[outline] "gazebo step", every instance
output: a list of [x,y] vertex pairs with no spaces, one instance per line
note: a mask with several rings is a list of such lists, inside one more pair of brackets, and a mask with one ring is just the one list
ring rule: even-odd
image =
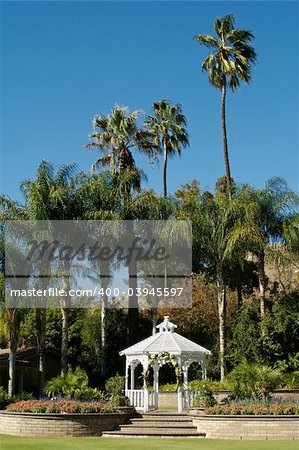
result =
[[193,423],[189,416],[182,414],[177,414],[161,412],[157,412],[153,413],[146,413],[140,418],[131,419],[130,424],[120,425],[118,430],[104,432],[102,435],[106,437],[182,437],[184,438],[188,437],[201,438],[205,438],[205,433],[199,433]]
[[121,430],[122,429],[138,429],[142,428],[151,429],[161,428],[166,429],[195,429],[197,428],[192,425],[192,423],[184,422],[178,422],[172,423],[174,422],[164,423],[154,422],[150,423],[146,423],[142,422],[144,423],[133,423],[130,425],[120,425]]
[[158,417],[160,416],[149,417],[143,416],[143,418],[133,419],[131,419],[132,423],[139,423],[144,422],[142,423],[148,422],[146,423],[157,422],[162,423],[174,422],[178,422],[178,423],[182,422],[186,423],[190,422],[190,419],[186,417],[179,417],[171,416],[163,417],[165,416]]
[[122,431],[124,430],[106,431],[102,433],[102,437],[154,437],[152,436],[161,437],[178,437],[176,438],[183,437],[193,437],[204,438],[206,433],[200,433],[196,431],[184,430],[168,429],[150,430],[144,429],[134,430],[136,431],[130,430]]
[[180,413],[176,411],[170,410],[164,410],[158,411],[160,410],[156,410],[148,412],[144,413],[143,411],[142,416],[143,418],[148,417],[165,417],[163,416],[167,417],[171,416],[172,417],[190,417],[187,415],[188,414],[183,412]]

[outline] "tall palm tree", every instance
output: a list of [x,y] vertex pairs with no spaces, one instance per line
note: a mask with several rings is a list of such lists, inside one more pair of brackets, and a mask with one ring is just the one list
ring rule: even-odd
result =
[[[0,219],[1,223],[0,244],[0,278],[1,300],[1,309],[0,313],[1,326],[8,338],[9,357],[8,360],[8,393],[9,397],[13,396],[15,392],[16,366],[16,356],[19,339],[20,324],[24,316],[24,310],[19,308],[4,307],[4,298],[5,280],[4,276],[5,268],[5,257],[4,232],[3,223],[7,220],[23,220],[26,216],[26,211],[20,204],[12,200],[8,196],[0,195]],[[14,288],[19,287],[15,285],[20,281],[15,279],[14,281]],[[10,267],[11,273],[14,273],[14,268]],[[22,287],[24,286],[24,280],[21,279]],[[19,258],[19,254],[16,258]]]
[[[93,171],[98,167],[109,167],[113,180],[113,188],[117,196],[122,198],[122,206],[120,214],[120,218],[126,220],[131,220],[135,218],[131,216],[130,203],[133,193],[141,190],[141,179],[146,177],[142,171],[136,167],[133,150],[136,150],[146,154],[150,157],[155,153],[155,147],[150,132],[138,126],[138,119],[142,112],[136,111],[129,113],[127,108],[116,106],[108,116],[100,115],[94,118],[93,123],[95,132],[91,134],[91,142],[86,146],[89,148],[97,148],[105,155],[96,160],[92,167]],[[129,286],[134,294],[129,299],[128,322],[128,336],[129,340],[134,339],[131,334],[138,320],[138,299],[135,294],[137,281],[136,274],[136,268],[133,261],[128,265],[129,281]],[[132,228],[133,224],[128,222],[127,226]]]
[[[81,174],[76,175],[76,165],[64,165],[59,168],[56,173],[52,164],[46,161],[42,161],[38,167],[36,179],[24,181],[21,185],[22,190],[24,194],[28,218],[36,220],[71,220],[79,218],[82,212],[80,196],[81,192],[79,188],[83,177]],[[40,393],[42,393],[44,383],[45,369],[45,350],[46,328],[46,309],[37,309],[37,323],[39,331],[39,353]],[[64,374],[68,371],[68,326],[69,318],[68,297],[64,297],[61,301],[62,329],[61,358],[61,373]],[[65,277],[63,281],[63,288],[67,293],[69,290],[69,278]],[[69,269],[65,267],[67,274]]]
[[124,107],[115,106],[108,116],[102,115],[94,116],[93,123],[94,131],[90,136],[91,142],[86,145],[87,148],[98,148],[104,155],[97,159],[92,166],[93,171],[99,167],[109,167],[112,175],[121,173],[129,168],[131,169],[135,167],[135,162],[132,150],[136,149],[149,155],[153,152],[153,146],[148,132],[138,126],[138,119],[141,115],[141,111],[134,111],[131,113]]
[[176,154],[181,155],[181,150],[189,145],[189,140],[186,128],[187,122],[186,118],[182,112],[182,106],[178,103],[171,105],[169,101],[164,99],[153,104],[153,114],[148,117],[146,121],[146,125],[149,129],[153,137],[153,141],[156,147],[163,155],[163,187],[164,197],[167,198],[167,171],[168,157]]
[[[106,172],[100,174],[91,176],[82,187],[83,194],[86,199],[84,219],[91,220],[118,220],[120,217],[121,200],[114,182],[114,176]],[[112,271],[112,261],[102,260],[96,260],[93,267],[88,268],[93,271],[95,283],[100,283],[103,293],[101,297],[101,324],[100,322],[101,337],[100,372],[102,377],[105,378],[107,370],[107,354],[106,350],[107,344],[106,321],[107,323],[106,311],[108,304],[107,289],[110,282],[110,275]],[[114,234],[109,221],[110,232],[106,233],[107,240],[111,240],[110,244],[113,246],[117,238]],[[108,246],[108,241],[104,243]],[[103,230],[103,226],[100,228]]]
[[227,196],[214,197],[205,193],[201,194],[195,185],[186,185],[187,193],[182,190],[177,192],[178,202],[176,215],[177,219],[185,219],[189,217],[192,221],[194,256],[197,260],[192,261],[194,267],[201,267],[214,275],[217,292],[219,329],[219,359],[221,380],[225,375],[226,323],[226,297],[228,281],[226,277],[227,269],[232,261],[243,261],[246,255],[246,248],[244,244],[249,238],[257,244],[261,241],[260,231],[252,219],[252,215],[256,205],[252,202],[240,201],[237,196],[230,200]]
[[194,39],[207,47],[212,49],[212,53],[207,56],[202,64],[202,70],[208,73],[209,80],[212,85],[221,91],[221,110],[222,130],[224,157],[226,172],[228,194],[231,198],[232,184],[229,158],[226,121],[226,98],[227,88],[231,88],[233,92],[239,87],[241,81],[249,83],[251,76],[251,64],[255,62],[257,58],[255,51],[251,44],[254,37],[253,33],[247,30],[234,28],[234,15],[227,15],[214,21],[214,29],[217,36],[199,34],[194,36]]

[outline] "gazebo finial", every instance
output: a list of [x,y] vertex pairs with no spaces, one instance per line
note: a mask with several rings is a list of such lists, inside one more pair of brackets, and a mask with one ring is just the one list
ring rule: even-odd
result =
[[159,329],[159,332],[174,332],[174,329],[178,326],[169,321],[169,316],[164,316],[164,321],[155,327]]

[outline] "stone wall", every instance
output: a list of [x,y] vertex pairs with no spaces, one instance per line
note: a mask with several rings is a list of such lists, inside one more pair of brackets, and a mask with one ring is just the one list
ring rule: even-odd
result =
[[198,432],[206,433],[206,438],[216,439],[255,440],[299,440],[299,416],[229,416],[219,415],[215,416],[209,415],[203,415],[201,416],[191,416],[194,424],[197,428]]
[[0,411],[0,434],[24,436],[97,436],[101,435],[103,431],[112,430],[121,424],[128,422],[130,417],[134,415],[133,411],[129,412],[105,414],[43,414],[19,413]]
[[[159,408],[164,409],[173,409],[177,408],[177,393],[168,391],[159,391]],[[275,390],[272,397],[278,397],[284,399],[284,400],[293,399],[299,400],[299,389],[285,390],[287,389]],[[228,398],[232,391],[214,391],[213,393],[218,403],[219,403]]]

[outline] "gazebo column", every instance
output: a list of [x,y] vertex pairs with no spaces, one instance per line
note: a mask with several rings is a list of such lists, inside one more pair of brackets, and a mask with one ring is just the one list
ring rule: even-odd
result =
[[[143,384],[143,396],[144,394],[143,408],[144,412],[148,412],[149,406],[149,400],[147,384],[147,381],[144,377]],[[141,365],[143,365],[143,372],[145,373],[148,369],[148,361],[147,361]]]
[[131,371],[131,390],[134,390],[135,388],[135,364],[132,363],[130,367]]
[[[178,411],[179,413],[183,411],[183,394],[182,389],[181,382],[179,382],[177,394],[178,398]],[[179,358],[178,361],[179,370],[182,371],[182,367],[181,358]]]
[[158,408],[158,402],[159,384],[159,366],[157,361],[156,360],[153,368],[154,370],[154,376],[153,385],[154,383],[153,387],[155,398],[155,408]]
[[126,359],[125,377],[125,395],[127,395],[128,389],[128,370],[129,366],[127,358]]
[[188,388],[188,368],[187,366],[183,368],[183,384],[184,390],[187,390]]

